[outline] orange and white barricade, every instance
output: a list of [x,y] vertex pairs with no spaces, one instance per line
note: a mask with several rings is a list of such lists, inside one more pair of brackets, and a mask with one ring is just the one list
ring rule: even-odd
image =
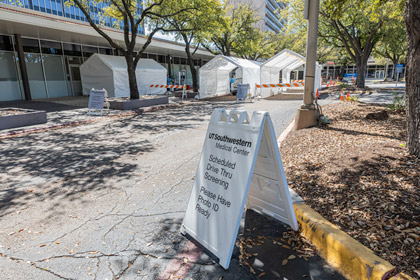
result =
[[[187,97],[186,90],[186,85],[167,85],[151,84],[149,87],[149,89],[156,88],[176,89],[181,89],[182,87],[182,99],[186,98]],[[150,94],[151,94],[150,90],[149,93]]]
[[304,83],[304,80],[292,80],[292,83]]
[[[304,83],[303,81],[301,82],[282,83],[271,84],[273,83],[265,84],[256,84],[256,88],[255,93],[257,96],[261,98],[261,89],[274,88],[287,88],[300,87],[304,87]],[[257,94],[258,91],[256,90],[260,89],[259,94]]]

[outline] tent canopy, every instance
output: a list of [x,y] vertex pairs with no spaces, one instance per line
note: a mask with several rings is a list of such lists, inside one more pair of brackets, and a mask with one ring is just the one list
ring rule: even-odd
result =
[[237,79],[241,79],[241,84],[249,84],[251,93],[253,96],[255,93],[255,84],[260,82],[260,66],[256,63],[249,60],[239,58],[229,57],[221,55],[217,55],[206,64],[200,68],[200,99],[226,94],[230,92],[230,72],[237,68]]
[[[92,88],[99,89],[106,88],[109,97],[130,97],[129,83],[127,69],[127,65],[124,57],[118,56],[113,56],[98,54],[94,54],[80,66],[83,91],[83,95],[88,95]],[[167,85],[167,69],[152,59],[140,59],[137,66],[136,71],[137,84],[140,95],[147,94],[164,94],[167,90],[163,88],[150,88],[151,84]]]
[[288,69],[292,70],[304,64],[305,64],[306,58],[299,54],[287,49],[284,49],[273,57],[266,61],[260,66],[263,68],[273,68],[281,70],[284,69]]
[[[306,58],[299,54],[287,49],[284,49],[273,57],[268,60],[261,65],[261,84],[275,84],[280,82],[280,70],[282,74],[282,83],[290,83],[290,73],[295,69],[305,64]],[[275,94],[280,88],[261,88],[261,96],[266,97]],[[321,68],[319,67],[317,62],[316,70],[315,85],[315,89],[319,88],[320,84],[320,81],[318,82],[318,78],[320,80]]]

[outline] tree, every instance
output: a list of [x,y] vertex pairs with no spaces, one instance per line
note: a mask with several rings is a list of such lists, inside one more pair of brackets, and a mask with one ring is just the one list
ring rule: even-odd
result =
[[214,54],[222,53],[222,54],[230,57],[233,51],[238,55],[247,54],[244,50],[244,45],[248,44],[248,42],[258,39],[259,33],[253,25],[255,23],[259,20],[254,11],[249,5],[235,5],[228,4],[226,0],[222,12],[217,19],[219,23],[216,28],[207,33],[203,42],[203,46],[208,50]]
[[388,21],[385,26],[384,31],[385,35],[378,43],[374,51],[377,54],[384,58],[389,59],[393,62],[394,67],[393,76],[396,80],[395,65],[404,60],[407,49],[407,45],[406,30],[403,20],[402,13],[401,16],[395,18]]
[[396,15],[394,12],[396,5],[393,1],[386,2],[373,0],[356,0],[352,1],[340,0],[326,0],[323,4],[320,10],[320,36],[328,43],[333,46],[344,48],[352,59],[356,64],[357,72],[357,87],[364,88],[365,84],[365,75],[368,59],[371,55],[372,51],[375,46],[384,36],[384,23],[390,20]]
[[407,107],[406,111],[407,115],[407,120],[408,138],[407,145],[410,153],[420,158],[420,66],[420,5],[420,0],[406,0],[404,14],[407,32],[407,46],[406,71],[406,101]]
[[[137,35],[138,36],[137,32],[144,24],[146,20],[159,22],[157,21],[167,18],[190,11],[192,7],[176,10],[174,9],[167,13],[161,13],[161,7],[170,6],[178,1],[174,0],[146,0],[141,2],[133,0],[100,0],[96,1],[80,0],[68,0],[65,4],[76,6],[82,11],[90,25],[94,30],[107,40],[110,45],[124,55],[127,65],[127,69],[129,81],[130,95],[130,99],[139,99],[139,95],[135,71],[138,63],[142,55],[151,42],[153,37],[157,32],[162,31],[170,32],[175,30],[169,30],[160,25],[155,25],[154,29],[147,35],[146,43],[135,53]],[[98,24],[95,20],[93,11],[100,11],[96,13],[101,17],[111,17],[121,21],[123,28],[124,46],[122,46],[115,40],[110,37],[103,29],[100,20]],[[139,7],[140,3],[143,3],[143,6]],[[99,8],[99,2],[102,8]],[[140,9],[140,13],[136,12]]]
[[[205,33],[213,31],[217,26],[217,20],[221,12],[221,6],[218,0],[179,0],[174,3],[175,7],[170,5],[170,9],[180,10],[188,8],[194,9],[187,13],[182,13],[174,15],[174,16],[162,19],[161,22],[157,22],[158,25],[162,25],[167,29],[179,30],[174,33],[177,40],[182,40],[185,45],[185,50],[187,57],[187,62],[191,71],[193,83],[193,91],[198,93],[198,84],[197,71],[194,65],[193,57],[198,48]],[[195,47],[193,51],[191,51],[191,46]],[[165,12],[169,13],[170,11]]]

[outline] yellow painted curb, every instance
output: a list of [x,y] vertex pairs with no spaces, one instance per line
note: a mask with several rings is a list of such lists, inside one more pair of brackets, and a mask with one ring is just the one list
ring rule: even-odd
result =
[[343,274],[348,279],[353,280],[369,279],[367,280],[385,279],[395,268],[393,265],[377,256],[369,249],[342,231],[308,206],[303,204],[293,204],[298,222],[301,224],[304,236],[310,240],[316,247],[322,257],[333,267]]
[[395,276],[388,279],[390,280],[413,280],[415,279],[403,273],[400,273]]

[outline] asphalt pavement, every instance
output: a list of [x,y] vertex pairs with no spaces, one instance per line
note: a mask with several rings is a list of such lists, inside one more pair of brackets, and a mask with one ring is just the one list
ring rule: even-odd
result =
[[[266,243],[253,249],[259,256],[250,260],[257,273],[253,275],[247,267],[239,265],[239,253],[235,249],[229,270],[222,269],[214,259],[179,233],[204,141],[204,137],[212,110],[217,107],[246,110],[250,113],[255,110],[269,111],[278,136],[293,119],[302,101],[270,101],[264,100],[253,103],[211,102],[198,102],[191,105],[117,119],[109,119],[85,125],[1,140],[0,165],[2,172],[0,179],[0,269],[3,279],[259,279],[295,279],[344,279],[318,257],[311,258],[308,262],[300,258],[286,266],[281,265],[281,260],[291,252]],[[245,235],[281,236],[285,229],[285,225],[248,210],[240,232]],[[320,102],[331,103],[332,98]]]

